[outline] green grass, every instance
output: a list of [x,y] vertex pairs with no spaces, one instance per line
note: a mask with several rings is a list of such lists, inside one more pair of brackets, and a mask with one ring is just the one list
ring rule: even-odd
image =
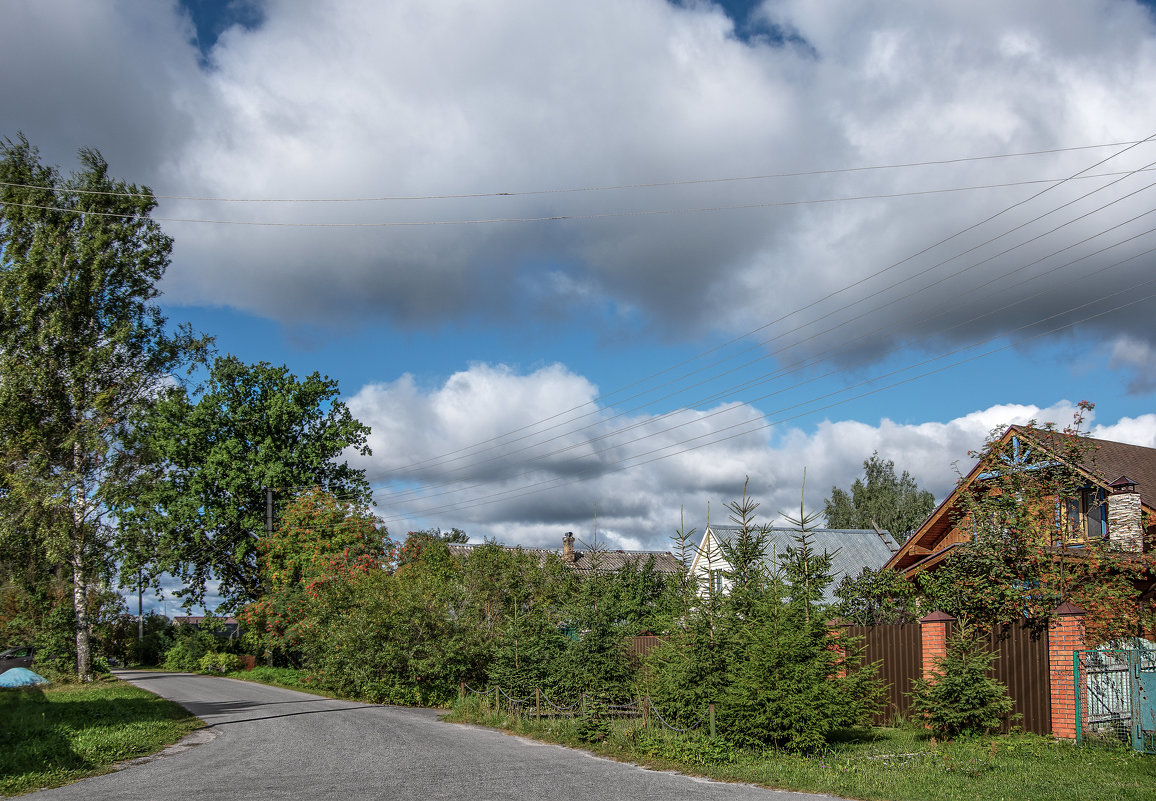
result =
[[518,720],[493,713],[483,704],[469,700],[454,707],[446,720],[477,723],[552,742],[579,747],[612,758],[729,781],[747,782],[780,789],[828,793],[849,798],[888,801],[934,801],[949,799],[1027,801],[1044,800],[1153,801],[1156,797],[1156,758],[1138,755],[1123,747],[1082,747],[1034,735],[1011,735],[937,744],[923,730],[915,727],[848,732],[835,739],[821,754],[803,755],[771,750],[756,752],[733,749],[724,740],[695,733],[680,736],[641,727],[640,721],[615,721],[606,740],[594,743],[584,742],[574,721],[564,718],[535,721],[531,715]]
[[91,775],[107,772],[117,762],[154,753],[203,725],[200,721],[176,704],[109,677],[87,685],[71,684],[34,688],[0,689],[0,794],[10,796],[45,787],[58,786]]

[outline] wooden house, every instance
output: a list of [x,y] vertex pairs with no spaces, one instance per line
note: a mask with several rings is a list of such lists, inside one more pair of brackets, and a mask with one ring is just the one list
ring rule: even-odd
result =
[[1075,440],[1076,435],[1012,425],[985,455],[1000,454],[996,464],[983,457],[885,565],[910,577],[934,568],[970,537],[965,521],[966,512],[965,493],[982,492],[995,475],[994,470],[1043,470],[1063,467],[1082,480],[1070,497],[1048,499],[1054,514],[1056,532],[1054,540],[1043,545],[1075,551],[1092,541],[1106,544],[1109,550],[1123,555],[1139,554],[1152,550],[1156,524],[1156,449],[1085,437]]

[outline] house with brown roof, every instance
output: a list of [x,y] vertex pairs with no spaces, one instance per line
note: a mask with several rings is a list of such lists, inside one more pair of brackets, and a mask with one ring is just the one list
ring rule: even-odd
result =
[[[1084,479],[1073,497],[1052,498],[1056,512],[1057,538],[1053,545],[1074,551],[1091,542],[1107,543],[1108,549],[1124,556],[1152,551],[1156,532],[1156,449],[1082,436],[1075,442],[1077,435],[1011,425],[987,453],[998,453],[1008,469],[1038,470],[1062,465]],[[965,510],[964,493],[984,492],[984,483],[993,477],[991,461],[983,457],[885,565],[910,577],[935,568],[954,550],[970,538],[964,522]]]

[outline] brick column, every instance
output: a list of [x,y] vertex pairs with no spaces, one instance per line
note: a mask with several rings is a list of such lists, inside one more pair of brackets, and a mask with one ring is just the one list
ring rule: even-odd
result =
[[845,634],[845,628],[851,624],[841,618],[837,618],[827,623],[828,650],[837,654],[835,662],[837,666],[836,678],[846,678],[846,668],[844,664],[846,657],[846,652],[841,640]]
[[[1051,720],[1052,734],[1057,738],[1076,739],[1077,730],[1075,699],[1075,672],[1072,651],[1085,649],[1084,630],[1085,611],[1066,601],[1054,610],[1054,618],[1049,627],[1048,636]],[[1085,700],[1082,715],[1086,721],[1087,712]]]
[[929,679],[932,672],[946,655],[947,649],[947,643],[955,618],[941,611],[935,611],[920,619],[921,633],[922,667],[922,678]]

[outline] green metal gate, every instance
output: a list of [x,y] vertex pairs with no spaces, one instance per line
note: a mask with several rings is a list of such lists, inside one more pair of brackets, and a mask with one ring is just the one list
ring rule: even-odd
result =
[[1150,648],[1084,650],[1073,652],[1075,673],[1074,680],[1077,732],[1077,742],[1088,742],[1104,738],[1130,742],[1134,749],[1146,753],[1156,753],[1156,647]]

